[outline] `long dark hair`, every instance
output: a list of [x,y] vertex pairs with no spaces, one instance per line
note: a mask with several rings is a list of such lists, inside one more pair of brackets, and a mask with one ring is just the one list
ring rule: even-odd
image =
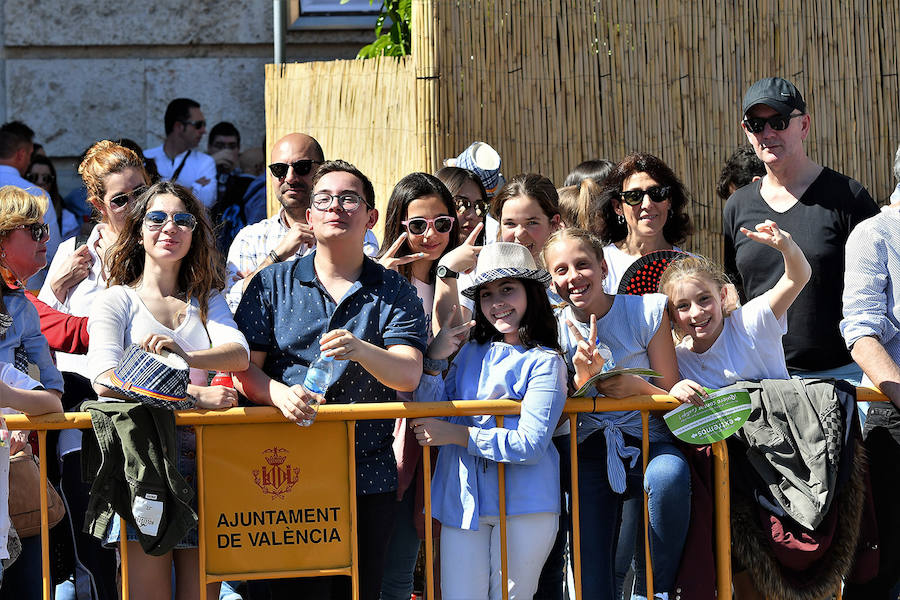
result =
[[[525,312],[520,321],[518,332],[521,344],[527,348],[542,346],[561,353],[558,336],[557,321],[554,317],[553,311],[548,297],[546,288],[540,283],[532,279],[517,278],[523,285],[525,290],[527,303]],[[475,324],[471,331],[471,338],[480,344],[501,339],[501,335],[498,331],[488,320],[481,308],[479,292],[481,285],[476,292],[474,314]]]
[[144,276],[145,250],[141,242],[144,217],[152,200],[159,195],[170,194],[182,201],[186,210],[196,218],[197,225],[193,232],[190,249],[180,265],[178,276],[178,285],[185,293],[187,303],[193,297],[197,297],[201,319],[205,323],[207,318],[209,298],[213,292],[224,289],[225,275],[224,264],[215,245],[215,238],[204,207],[186,187],[163,180],[152,185],[136,200],[130,204],[124,228],[114,245],[107,251],[106,264],[110,265],[108,285],[134,285]]
[[[449,216],[454,217],[454,221],[450,231],[448,243],[441,255],[442,256],[459,245],[459,223],[456,217],[455,205],[448,189],[437,177],[421,172],[415,172],[405,176],[395,185],[387,205],[385,222],[384,239],[378,256],[382,257],[405,230],[402,221],[407,220],[407,208],[413,201],[428,196],[436,196],[441,199]],[[399,266],[399,271],[406,279],[410,280],[412,271],[411,264]],[[410,254],[409,243],[405,241],[399,249],[396,256],[405,256]],[[428,283],[434,282],[438,260],[435,260],[431,266]]]
[[600,206],[603,223],[603,230],[600,235],[605,245],[626,239],[628,232],[627,223],[619,223],[615,208],[614,201],[619,201],[619,195],[627,178],[636,173],[645,173],[662,186],[670,186],[670,212],[663,227],[663,236],[668,243],[674,245],[682,243],[693,231],[690,216],[685,212],[689,199],[687,190],[672,170],[660,159],[654,155],[643,153],[636,153],[628,156],[620,162],[604,181]]
[[[473,172],[459,167],[442,167],[435,175],[448,189],[451,195],[454,199],[454,209],[455,207],[455,197],[459,191],[466,182],[470,182],[475,185],[479,192],[481,201],[488,210],[490,206],[490,201],[481,178]],[[484,228],[475,241],[475,245],[483,245],[485,236]],[[484,222],[486,214],[481,217],[482,224]]]

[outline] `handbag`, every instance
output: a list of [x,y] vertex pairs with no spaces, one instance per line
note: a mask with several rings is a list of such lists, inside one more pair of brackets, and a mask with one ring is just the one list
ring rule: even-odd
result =
[[[34,456],[28,444],[25,449],[10,457],[9,482],[9,516],[20,538],[30,537],[41,533],[40,488],[40,470],[38,457]],[[60,522],[66,513],[62,499],[48,480],[47,485],[48,509],[48,523],[51,528]]]

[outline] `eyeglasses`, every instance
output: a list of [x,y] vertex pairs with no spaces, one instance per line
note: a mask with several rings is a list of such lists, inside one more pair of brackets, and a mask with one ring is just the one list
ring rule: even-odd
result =
[[431,219],[422,217],[415,217],[401,222],[406,228],[409,234],[414,235],[422,235],[426,232],[429,225],[433,227],[436,232],[441,234],[448,233],[452,228],[456,217],[446,216],[439,216]]
[[654,186],[644,190],[640,189],[625,191],[619,193],[621,200],[630,206],[640,205],[645,194],[655,203],[662,202],[668,198],[671,190],[670,186]]
[[333,200],[336,200],[340,208],[348,212],[353,212],[359,208],[364,202],[363,198],[358,194],[354,192],[344,192],[340,194],[334,195],[324,192],[318,192],[312,195],[312,203],[315,208],[321,211],[326,211],[331,207]]
[[281,163],[281,162],[269,164],[268,167],[272,175],[278,179],[283,179],[287,174],[289,166],[293,169],[296,176],[305,176],[311,172],[313,164],[319,165],[323,162],[309,159],[303,159],[289,163]]
[[485,216],[487,213],[487,205],[485,202],[477,200],[472,200],[464,196],[455,196],[454,198],[457,214],[461,215],[470,210],[474,209],[476,216],[481,217]]
[[25,178],[29,181],[33,183],[39,184],[52,184],[55,180],[55,176],[50,173],[32,173],[34,172],[25,174]]
[[30,229],[31,236],[34,242],[38,242],[45,238],[49,238],[49,225],[45,223],[36,222],[29,224],[16,226],[14,230],[23,229]]
[[790,124],[791,119],[802,116],[806,113],[797,113],[799,114],[781,115],[776,115],[766,118],[745,116],[741,124],[750,132],[755,134],[762,133],[766,124],[776,131],[784,131]]
[[180,122],[186,125],[190,125],[198,130],[205,128],[206,122],[205,120],[189,121],[191,120],[182,120]]
[[163,228],[170,219],[178,227],[183,230],[193,231],[197,224],[197,219],[192,214],[185,212],[180,212],[170,215],[166,212],[157,210],[147,212],[144,217],[144,225],[150,231],[157,231]]
[[138,197],[146,191],[147,187],[145,186],[139,186],[129,192],[125,192],[112,197],[109,201],[110,205],[121,208]]

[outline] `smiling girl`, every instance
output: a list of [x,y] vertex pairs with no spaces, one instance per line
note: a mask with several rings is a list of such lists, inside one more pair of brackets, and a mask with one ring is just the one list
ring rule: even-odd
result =
[[[639,496],[642,488],[649,494],[650,540],[654,581],[657,592],[673,592],[676,573],[687,532],[690,509],[690,479],[688,466],[661,419],[651,414],[649,422],[649,464],[642,481],[640,463],[642,425],[639,411],[606,411],[580,415],[577,432],[578,454],[582,576],[581,581],[584,597],[611,600],[615,595],[614,561],[623,504],[628,497]],[[632,375],[618,375],[596,386],[597,393],[617,399],[640,394],[664,394],[679,378],[664,297],[660,294],[636,295],[611,295],[604,292],[603,283],[607,273],[601,240],[584,230],[569,228],[553,233],[544,248],[543,257],[558,293],[568,303],[558,314],[563,351],[576,389],[601,370],[605,361],[596,349],[599,341],[608,346],[618,367],[652,368],[663,376],[651,381]],[[635,567],[637,592],[642,592],[643,568],[640,560]],[[644,556],[643,548],[637,552],[638,560]],[[643,539],[642,527],[637,538]]]
[[[550,441],[566,400],[565,365],[560,356],[556,327],[545,289],[550,277],[520,244],[497,242],[482,249],[472,283],[462,293],[475,300],[475,321],[441,329],[426,353],[431,360],[445,360],[454,353],[471,327],[471,340],[460,349],[444,380],[439,371],[426,369],[416,393],[416,401],[513,399],[521,403],[520,415],[507,416],[500,427],[493,416],[452,417],[447,420],[424,418],[412,421],[420,445],[441,446],[432,483],[432,515],[442,523],[441,552],[442,597],[446,600],[501,597],[501,586],[506,586],[511,599],[530,599],[535,592],[542,567],[556,538],[559,509],[559,455]],[[508,573],[506,582],[500,582],[499,498],[497,464],[508,463],[505,473],[506,491]]]

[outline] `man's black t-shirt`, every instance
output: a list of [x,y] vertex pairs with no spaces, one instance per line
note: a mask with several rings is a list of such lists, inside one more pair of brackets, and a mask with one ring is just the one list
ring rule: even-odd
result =
[[743,302],[770,290],[784,273],[784,260],[780,252],[766,245],[752,241],[739,231],[742,226],[754,231],[755,225],[768,219],[776,222],[780,228],[788,232],[804,253],[812,268],[811,279],[787,312],[788,332],[782,339],[788,368],[800,370],[823,370],[849,364],[852,360],[839,331],[844,267],[844,248],[848,235],[856,224],[878,212],[877,206],[865,188],[859,182],[825,167],[795,205],[783,213],[775,212],[760,195],[761,179],[738,190],[726,202],[723,221],[726,272],[741,289]]

